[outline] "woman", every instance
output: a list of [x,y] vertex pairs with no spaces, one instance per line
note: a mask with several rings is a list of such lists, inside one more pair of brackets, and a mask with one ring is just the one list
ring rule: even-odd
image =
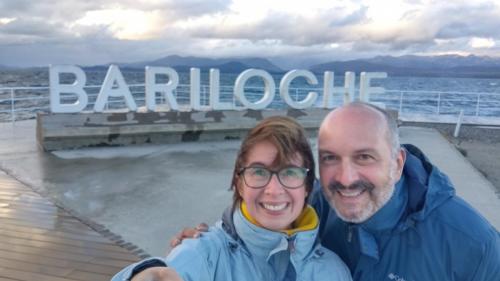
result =
[[318,218],[313,208],[306,204],[315,177],[313,156],[303,128],[295,120],[285,117],[271,117],[262,121],[252,129],[242,143],[236,161],[232,179],[233,199],[233,206],[225,212],[221,221],[197,239],[186,239],[165,258],[151,258],[126,268],[113,277],[112,281],[123,280],[141,281],[152,280],[205,280],[209,281],[222,280],[352,280],[347,267],[334,253],[320,245],[317,238]]

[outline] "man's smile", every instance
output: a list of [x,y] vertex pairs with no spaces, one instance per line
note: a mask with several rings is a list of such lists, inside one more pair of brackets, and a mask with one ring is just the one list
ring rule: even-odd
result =
[[343,197],[354,198],[359,196],[365,192],[366,191],[370,192],[371,191],[375,188],[375,185],[369,182],[362,180],[358,180],[348,186],[346,186],[337,181],[332,182],[329,186],[329,190],[333,193],[337,193],[341,196]]

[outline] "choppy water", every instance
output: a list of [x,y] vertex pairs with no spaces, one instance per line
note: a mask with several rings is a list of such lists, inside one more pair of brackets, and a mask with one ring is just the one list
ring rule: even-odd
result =
[[[386,93],[372,96],[372,100],[382,102],[390,108],[398,110],[403,113],[425,114],[458,114],[459,110],[464,110],[465,115],[481,117],[500,117],[500,79],[457,78],[443,77],[389,77],[385,79],[372,80],[372,85],[386,88]],[[9,121],[13,118],[10,113],[13,106],[15,110],[15,120],[33,118],[37,110],[48,111],[49,97],[48,88],[49,82],[47,68],[31,69],[0,71],[0,121]],[[319,92],[318,105],[321,99],[323,76],[317,75],[320,84],[313,86],[309,85],[302,77],[294,80],[291,86],[291,96],[301,100],[309,91],[313,90]],[[233,100],[233,86],[238,74],[221,73],[221,101]],[[180,84],[177,90],[177,99],[180,104],[189,104],[189,73],[179,73]],[[248,81],[245,92],[248,100],[255,101],[261,99],[263,83],[259,78],[253,78]],[[144,71],[132,71],[124,70],[122,72],[128,85],[144,83]],[[101,85],[107,71],[86,71],[87,85]],[[139,107],[144,104],[144,86],[131,86],[130,88]],[[201,72],[202,96],[207,104],[208,96],[208,72]],[[89,96],[89,110],[100,88],[85,88]],[[42,89],[18,89],[14,92],[15,100],[11,100],[11,92],[5,87],[42,87]],[[270,107],[278,108],[286,106],[281,100],[278,93]],[[343,86],[344,77],[339,75],[335,77],[335,87]],[[116,100],[109,108],[124,107],[122,100]],[[61,81],[67,82],[73,79],[70,75],[63,75]],[[282,75],[274,75],[277,88]],[[336,104],[342,104],[342,98],[339,94],[335,99]],[[159,82],[166,81],[166,77],[159,76]],[[355,79],[358,86],[359,74]]]

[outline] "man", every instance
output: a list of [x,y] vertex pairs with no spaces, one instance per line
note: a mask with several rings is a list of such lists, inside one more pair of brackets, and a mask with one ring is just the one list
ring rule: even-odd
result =
[[332,111],[325,119],[320,128],[318,138],[320,177],[323,192],[316,193],[313,202],[321,218],[321,234],[323,244],[338,254],[350,268],[354,280],[388,280],[405,281],[428,280],[500,280],[500,239],[498,231],[465,202],[456,196],[450,180],[430,163],[420,150],[410,145],[400,146],[396,123],[386,112],[372,105],[355,102]]
[[[396,122],[384,111],[368,103],[354,102],[339,108],[327,115],[320,127],[318,138],[320,178],[322,193],[318,185],[310,198],[320,217],[320,235],[323,245],[337,253],[350,268],[354,280],[365,281],[382,281],[386,280],[403,281],[435,280],[444,281],[487,281],[500,280],[500,236],[497,230],[464,201],[457,196],[449,179],[434,166],[429,161],[419,149],[410,145],[400,146]],[[197,236],[197,232],[192,229],[186,229],[170,243],[175,246],[182,238]]]

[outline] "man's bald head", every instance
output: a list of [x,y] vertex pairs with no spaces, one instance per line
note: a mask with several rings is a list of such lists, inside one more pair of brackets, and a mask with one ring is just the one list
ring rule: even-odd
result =
[[382,127],[386,134],[387,141],[391,148],[392,156],[395,158],[400,148],[399,132],[396,120],[386,111],[376,106],[369,103],[356,101],[357,102],[352,102],[342,106],[334,110],[327,115],[320,126],[320,131],[335,127],[335,123],[341,119],[341,115],[353,113],[356,115],[370,119],[377,125]]

